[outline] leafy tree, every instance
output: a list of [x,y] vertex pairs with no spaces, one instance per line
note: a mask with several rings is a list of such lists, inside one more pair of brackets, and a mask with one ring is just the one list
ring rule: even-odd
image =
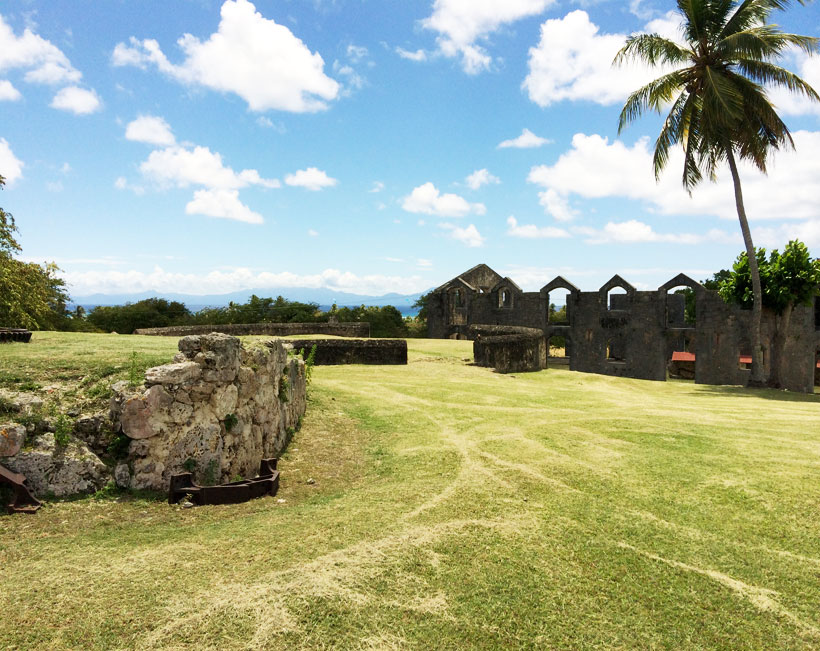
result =
[[[19,327],[33,329],[58,329],[65,326],[67,319],[66,304],[68,300],[64,282],[57,275],[58,267],[53,264],[41,265],[23,262],[14,258],[13,254],[21,252],[21,248],[14,236],[17,230],[13,216],[0,208],[0,325],[7,327]],[[0,189],[6,180],[0,175]]]
[[766,173],[769,152],[784,147],[794,147],[791,134],[771,103],[764,87],[782,87],[818,101],[820,96],[802,79],[774,63],[788,49],[796,47],[810,54],[817,51],[820,39],[782,32],[768,20],[775,10],[784,10],[791,4],[790,0],[676,0],[682,19],[685,45],[652,33],[631,36],[616,57],[615,64],[636,58],[652,65],[670,66],[675,69],[630,94],[620,115],[619,131],[647,110],[661,111],[672,105],[653,149],[656,179],[667,163],[671,146],[681,144],[684,152],[683,185],[690,193],[705,175],[715,180],[718,166],[727,162],[733,181],[737,212],[750,265],[753,301],[752,350],[752,383],[761,385],[764,379],[760,326],[763,300],[760,274],[744,206],[736,159],[747,160]]
[[[773,311],[776,316],[776,330],[770,353],[770,370],[769,385],[781,388],[785,361],[784,349],[793,308],[798,305],[810,305],[817,294],[820,283],[820,260],[811,258],[807,247],[801,242],[794,240],[787,244],[782,254],[776,249],[772,250],[767,258],[765,248],[756,249],[756,261],[759,270],[764,307]],[[720,283],[719,291],[724,300],[749,308],[754,304],[754,296],[749,259],[745,252],[739,255],[730,273]]]
[[162,327],[186,324],[189,320],[190,312],[183,303],[159,298],[152,298],[133,303],[128,303],[123,306],[97,306],[87,315],[87,320],[97,328],[107,332],[131,333],[138,328]]
[[403,338],[408,336],[407,325],[399,310],[391,305],[379,307],[362,305],[358,307],[342,307],[336,309],[335,315],[339,322],[368,322],[370,326],[370,333],[372,337],[394,337]]

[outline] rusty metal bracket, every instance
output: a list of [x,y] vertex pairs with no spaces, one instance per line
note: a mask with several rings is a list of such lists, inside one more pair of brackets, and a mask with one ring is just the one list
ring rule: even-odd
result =
[[193,482],[193,475],[189,472],[171,475],[168,498],[169,504],[175,504],[187,497],[193,503],[198,505],[235,504],[266,495],[275,495],[279,486],[279,471],[276,469],[278,458],[261,459],[259,476],[252,479],[243,480],[215,486],[199,486]]
[[0,465],[0,484],[8,484],[14,491],[14,497],[6,506],[8,513],[34,513],[39,509],[42,504],[30,492],[27,486],[25,485],[26,479],[23,474],[13,472]]

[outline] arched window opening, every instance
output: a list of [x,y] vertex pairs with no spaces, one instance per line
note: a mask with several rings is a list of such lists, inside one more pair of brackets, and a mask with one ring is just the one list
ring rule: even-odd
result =
[[458,308],[462,307],[463,305],[463,301],[462,294],[460,289],[456,289],[454,292],[454,306]]
[[498,308],[507,308],[512,307],[513,301],[512,297],[512,293],[509,289],[505,288],[501,288],[498,292]]
[[627,299],[627,292],[625,288],[617,286],[609,290],[607,294],[607,310],[626,310],[628,306]]
[[564,366],[569,367],[571,354],[571,343],[568,337],[560,335],[554,335],[548,339],[548,367]]
[[548,311],[547,318],[547,323],[551,325],[569,325],[570,321],[569,315],[571,292],[563,288],[555,288],[547,296]]
[[608,362],[619,363],[625,362],[625,352],[621,341],[614,338],[607,341],[606,348],[606,358]]
[[668,290],[666,295],[665,308],[666,327],[671,328],[691,328],[696,326],[696,310],[695,293],[692,288],[685,286],[678,286]]

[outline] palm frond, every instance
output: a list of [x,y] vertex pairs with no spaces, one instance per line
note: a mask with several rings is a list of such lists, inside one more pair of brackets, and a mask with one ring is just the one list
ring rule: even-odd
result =
[[629,96],[620,114],[618,131],[621,132],[627,125],[649,109],[660,112],[665,105],[670,102],[681,89],[684,84],[684,80],[681,71],[674,71],[653,81],[634,92]]
[[732,78],[727,75],[725,70],[706,65],[703,76],[704,86],[704,110],[714,124],[729,126],[742,117],[744,97],[739,91]]
[[820,96],[815,89],[800,77],[788,70],[768,62],[751,59],[739,59],[736,64],[737,70],[749,79],[764,85],[784,87],[793,92],[805,96],[814,101],[820,101]]
[[635,59],[645,61],[651,65],[668,64],[678,64],[690,61],[692,54],[691,50],[657,34],[640,34],[629,37],[624,45],[614,58],[613,65],[621,65],[628,60]]
[[724,38],[754,26],[766,23],[772,12],[785,10],[791,4],[790,0],[745,0],[738,5],[736,10],[726,23],[719,37]]
[[680,93],[668,115],[656,141],[653,156],[653,162],[656,181],[660,179],[661,173],[668,161],[669,151],[674,144],[682,142],[688,130],[688,124],[690,115],[695,102],[695,95],[684,91]]
[[715,54],[723,60],[732,60],[739,58],[771,59],[780,56],[783,52],[792,47],[796,47],[810,54],[817,52],[820,47],[820,42],[818,38],[780,32],[775,26],[767,25],[762,25],[738,32],[718,41],[715,46]]

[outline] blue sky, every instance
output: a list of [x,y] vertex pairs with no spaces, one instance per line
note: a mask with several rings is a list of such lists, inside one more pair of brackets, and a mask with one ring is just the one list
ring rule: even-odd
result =
[[[682,270],[700,279],[730,264],[742,247],[728,175],[697,188],[690,199],[680,187],[680,156],[674,155],[660,183],[655,183],[649,156],[661,119],[650,115],[617,136],[617,117],[627,93],[657,75],[634,67],[613,70],[609,63],[627,34],[643,30],[675,35],[674,3],[655,0],[577,2],[554,0],[181,0],[173,1],[22,0],[0,4],[0,171],[8,180],[0,205],[16,216],[25,259],[58,262],[74,295],[146,291],[215,294],[250,288],[306,286],[369,294],[410,293],[433,287],[482,261],[529,289],[538,289],[560,273],[584,289],[595,289],[617,272],[640,288],[656,287]],[[742,168],[747,207],[757,245],[772,247],[799,236],[820,256],[820,105],[776,94],[774,99],[794,134],[797,151],[778,153],[767,176]],[[783,29],[820,37],[820,3],[776,15]],[[791,53],[782,63],[820,89],[820,59]]]

